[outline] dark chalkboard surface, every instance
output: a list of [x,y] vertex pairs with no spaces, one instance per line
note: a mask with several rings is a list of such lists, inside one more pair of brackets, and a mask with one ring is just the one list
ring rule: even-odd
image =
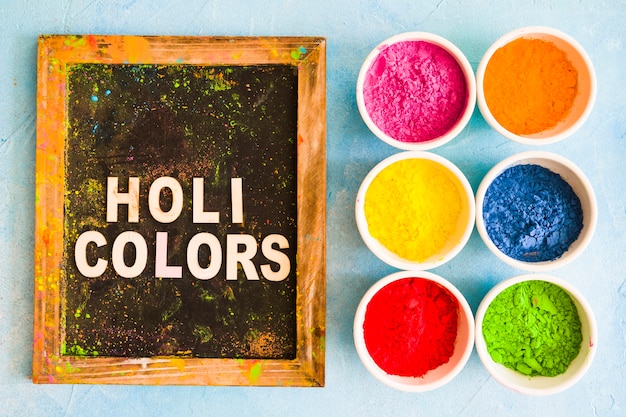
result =
[[[163,355],[241,358],[294,358],[296,342],[295,297],[296,209],[297,67],[289,65],[244,66],[134,65],[79,64],[68,67],[68,136],[66,158],[67,193],[65,226],[66,264],[64,354],[136,357]],[[133,230],[147,247],[147,261],[138,276],[125,278],[117,274],[110,251],[121,234]],[[174,221],[164,224],[151,215],[148,195],[163,177],[182,190],[182,209]],[[76,268],[75,251],[77,237],[88,231],[97,231],[106,238],[107,244],[90,250],[89,266],[99,259],[107,260],[110,266],[96,277],[87,278]],[[118,204],[118,221],[106,222],[109,177],[118,179],[117,191],[128,193],[128,178],[139,179],[138,222],[128,221],[128,205]],[[279,250],[289,260],[279,267],[290,272],[277,283],[262,276],[261,264],[277,269],[276,262],[267,259],[260,248],[263,241],[275,234],[284,237],[288,247]],[[227,238],[239,238],[242,234],[253,239],[255,256],[243,258],[256,270],[248,275],[227,251]],[[203,244],[191,255],[205,270],[209,264],[218,272],[209,279],[197,279],[187,265],[189,243],[200,233],[210,233],[220,244]],[[164,248],[168,267],[181,270],[172,277],[161,277],[156,269],[156,232],[167,232]],[[233,219],[231,190],[234,177],[241,181],[242,219]],[[193,206],[220,215],[216,223],[194,222]],[[160,211],[170,212],[173,198],[171,188],[163,186],[159,195]],[[134,243],[126,243],[124,268],[135,265]],[[232,265],[237,280],[227,279],[226,269]],[[202,187],[193,187],[194,178],[203,180]]]
[[[42,196],[42,211],[37,213],[37,227],[44,237],[36,242],[36,262],[42,270],[35,280],[42,300],[36,309],[34,367],[35,382],[84,382],[270,385],[323,385],[324,301],[324,240],[325,158],[324,141],[323,40],[308,38],[197,38],[73,37],[52,36],[40,38],[38,154],[38,196]],[[60,362],[53,368],[42,360],[42,353]],[[55,288],[40,285],[45,280],[55,280]]]

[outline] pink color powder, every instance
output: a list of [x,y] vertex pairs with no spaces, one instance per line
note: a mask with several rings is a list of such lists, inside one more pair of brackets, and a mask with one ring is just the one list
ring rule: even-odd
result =
[[363,90],[365,107],[373,122],[389,136],[403,142],[425,142],[438,138],[451,130],[461,117],[468,101],[467,85],[462,68],[453,56],[440,46],[424,41],[405,41],[396,43],[382,49],[371,65],[365,77]]

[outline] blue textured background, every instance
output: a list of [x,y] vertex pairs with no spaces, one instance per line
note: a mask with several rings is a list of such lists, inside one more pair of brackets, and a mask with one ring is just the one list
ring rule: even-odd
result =
[[[257,416],[393,416],[410,415],[525,416],[530,415],[573,416],[626,416],[626,232],[625,152],[626,118],[625,1],[471,1],[467,0],[391,1],[281,1],[85,0],[1,0],[0,9],[0,243],[0,416],[151,416],[158,415]],[[229,35],[306,35],[327,37],[328,183],[327,369],[326,388],[154,387],[112,386],[35,386],[29,380],[31,361],[36,93],[36,35],[49,33],[66,34]],[[526,397],[507,390],[491,379],[474,352],[462,373],[444,388],[425,394],[398,393],[374,380],[361,365],[352,342],[352,317],[362,295],[376,280],[394,271],[370,255],[357,233],[353,210],[358,185],[371,167],[396,151],[375,138],[360,119],[354,97],[355,82],[362,61],[374,46],[387,37],[406,31],[428,31],[444,36],[462,49],[475,69],[489,45],[509,30],[528,25],[549,25],[570,34],[582,44],[593,60],[598,78],[598,94],[594,111],[582,129],[564,142],[543,148],[566,156],[580,166],[596,189],[600,219],[594,240],[581,258],[552,274],[570,281],[586,296],[598,319],[600,341],[593,367],[576,386],[551,397]],[[491,130],[477,110],[468,126],[456,140],[435,151],[456,163],[476,189],[486,171],[504,157],[530,148],[511,143]],[[475,233],[457,258],[433,271],[449,279],[464,293],[474,311],[485,294],[498,281],[522,273],[497,261]]]

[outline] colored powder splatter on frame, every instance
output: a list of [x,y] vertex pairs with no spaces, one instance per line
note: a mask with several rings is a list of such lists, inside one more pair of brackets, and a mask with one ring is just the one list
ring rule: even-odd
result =
[[365,106],[373,122],[389,136],[403,142],[425,142],[438,138],[451,130],[461,117],[468,101],[467,85],[462,68],[452,55],[441,47],[425,41],[406,41],[396,43],[384,48],[372,63],[364,81],[363,91]]
[[434,161],[416,158],[412,158],[395,162],[384,169],[373,179],[365,195],[364,207],[369,233],[389,250],[404,259],[421,262],[439,254],[457,232],[457,226],[465,205],[461,195],[462,186],[446,169]]
[[385,286],[373,296],[367,307],[363,326],[365,343],[369,353],[376,364],[388,374],[409,377],[419,377],[449,361],[454,352],[458,322],[458,302],[447,289],[433,281],[417,277],[399,279]]
[[520,261],[531,262],[551,261],[560,258],[578,237],[583,227],[583,214],[580,200],[571,187],[562,177],[546,168],[533,164],[511,166],[497,177],[486,191],[483,206],[483,216],[487,234],[498,249],[508,256]]
[[536,376],[554,376],[564,373],[579,353],[582,341],[581,324],[576,307],[568,293],[553,283],[538,280],[522,281],[506,289],[496,296],[485,312],[482,329],[488,352],[494,361],[525,375]]

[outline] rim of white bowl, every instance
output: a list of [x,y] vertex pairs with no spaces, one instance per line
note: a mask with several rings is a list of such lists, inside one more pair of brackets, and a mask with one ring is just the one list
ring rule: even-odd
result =
[[[474,227],[476,217],[475,212],[476,208],[473,190],[469,182],[461,170],[449,160],[437,154],[426,151],[403,151],[390,156],[378,163],[367,175],[362,182],[357,193],[355,208],[355,213],[357,228],[364,242],[371,252],[381,260],[391,266],[404,270],[428,270],[442,265],[454,258],[466,246]],[[454,175],[463,188],[462,197],[466,198],[467,210],[467,216],[465,229],[459,241],[451,250],[435,259],[422,262],[415,262],[403,259],[388,249],[376,239],[370,235],[364,209],[365,197],[368,187],[376,176],[391,164],[406,159],[426,159],[438,163]]]
[[[570,283],[563,279],[547,274],[538,273],[536,274],[522,274],[504,280],[497,284],[488,292],[479,305],[475,317],[475,345],[477,353],[484,366],[492,377],[503,386],[517,392],[528,395],[541,396],[551,395],[564,391],[578,382],[584,375],[591,365],[596,353],[598,341],[598,330],[595,315],[590,305],[582,293]],[[541,382],[552,382],[557,377],[562,381],[549,387],[531,387],[514,381],[532,380],[493,361],[487,349],[482,334],[482,323],[487,309],[496,296],[506,289],[516,284],[531,280],[536,280],[549,282],[560,287],[568,293],[577,307],[581,308],[584,315],[581,319],[581,323],[588,332],[588,338],[586,342],[587,350],[583,351],[585,347],[585,339],[582,341],[580,355],[586,355],[581,358],[582,364],[574,371],[569,371],[556,377],[532,377]]]
[[[353,336],[356,350],[361,361],[370,374],[384,384],[398,390],[408,392],[424,392],[433,390],[443,386],[456,377],[464,368],[474,348],[475,340],[475,321],[471,308],[462,293],[449,281],[441,276],[428,271],[398,271],[379,280],[370,287],[363,296],[356,310],[353,326]],[[466,343],[456,365],[447,373],[434,381],[426,383],[419,383],[425,377],[401,377],[388,374],[375,363],[367,349],[364,338],[363,325],[368,304],[377,292],[390,283],[405,278],[421,278],[430,280],[439,284],[446,289],[457,299],[459,306],[459,321],[466,320],[468,325]]]
[[[580,256],[589,245],[596,231],[598,211],[595,193],[591,184],[582,170],[570,160],[560,155],[545,151],[527,151],[514,154],[502,160],[490,169],[481,182],[477,190],[475,198],[476,203],[475,220],[476,228],[482,240],[492,253],[502,261],[511,266],[523,270],[533,272],[546,272],[560,268],[570,263]],[[483,216],[483,209],[484,199],[488,188],[501,173],[510,167],[523,164],[534,164],[544,166],[539,160],[550,161],[562,166],[573,174],[581,185],[586,195],[577,194],[584,208],[588,204],[588,210],[583,211],[583,230],[578,238],[562,256],[552,261],[534,262],[524,262],[510,257],[501,251],[493,242],[487,232]],[[567,178],[562,178],[567,182],[571,185]]]
[[[489,125],[501,135],[515,142],[527,145],[546,145],[558,142],[570,136],[578,130],[588,118],[594,106],[597,92],[597,80],[593,64],[588,54],[579,42],[569,35],[552,27],[542,26],[526,26],[511,31],[501,36],[489,47],[479,63],[476,73],[477,103],[480,112]],[[566,129],[559,133],[543,138],[541,134],[531,135],[518,135],[509,131],[500,124],[492,114],[485,100],[483,86],[485,70],[490,59],[497,50],[515,39],[534,36],[541,37],[553,37],[567,43],[577,52],[585,66],[589,75],[589,96],[585,107],[579,118]]]
[[[476,83],[475,74],[467,58],[457,46],[442,36],[427,32],[414,31],[401,33],[388,38],[377,45],[368,55],[362,65],[357,78],[356,89],[356,99],[359,112],[363,120],[373,134],[384,142],[396,148],[404,150],[420,150],[425,151],[439,147],[449,142],[460,134],[470,120],[476,105]],[[382,50],[390,45],[405,41],[425,41],[441,47],[447,51],[459,64],[465,76],[468,96],[466,107],[461,116],[450,130],[440,137],[424,142],[403,142],[388,135],[379,128],[372,120],[366,108],[363,93],[363,87],[367,73],[372,63]]]

